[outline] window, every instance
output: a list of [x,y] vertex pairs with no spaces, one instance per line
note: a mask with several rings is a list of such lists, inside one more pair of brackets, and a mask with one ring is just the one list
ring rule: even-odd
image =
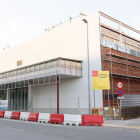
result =
[[71,62],[71,67],[75,68],[76,66],[76,62],[72,61]]
[[65,66],[65,60],[61,60],[61,63],[60,61],[61,66]]
[[17,66],[19,66],[23,65],[23,60],[19,60],[18,62],[17,60]]
[[81,68],[81,63],[77,62],[77,68]]
[[49,68],[50,66],[50,62],[46,62],[45,65],[46,68]]
[[44,63],[43,63],[41,64],[40,65],[40,69],[44,69]]
[[110,41],[113,42],[113,38],[110,38]]
[[67,60],[66,61],[66,67],[70,67],[71,61]]
[[117,39],[114,40],[115,44],[119,44],[119,40],[115,40]]
[[106,36],[106,40],[110,41],[110,37]]

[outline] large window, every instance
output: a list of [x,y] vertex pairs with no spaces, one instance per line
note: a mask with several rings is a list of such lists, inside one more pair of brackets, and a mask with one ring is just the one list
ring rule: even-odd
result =
[[6,96],[7,92],[6,90],[1,90],[0,93],[0,100],[6,100]]
[[17,89],[11,89],[10,92],[10,106],[9,104],[10,110],[17,110],[26,111],[27,110],[28,96],[28,88],[21,88]]

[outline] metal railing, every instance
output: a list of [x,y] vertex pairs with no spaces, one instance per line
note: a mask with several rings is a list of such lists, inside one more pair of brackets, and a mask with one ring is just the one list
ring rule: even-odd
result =
[[60,19],[60,24],[54,25],[54,23],[52,27],[47,29],[45,27],[44,32],[45,30],[44,34],[47,30],[49,33],[51,29],[52,31],[55,27],[59,27],[60,26],[61,28],[61,25],[69,21],[70,21],[71,24],[71,20],[76,18],[81,17],[82,19],[82,16],[87,16],[81,12],[83,11],[81,11],[80,15],[77,16],[72,18],[70,15],[70,18],[62,22],[61,21]]
[[115,50],[123,52],[129,54],[133,56],[140,57],[140,51],[137,51],[124,46],[121,47],[119,44],[114,43],[104,39],[102,41],[102,45],[105,47],[111,48]]
[[112,106],[114,107],[96,107],[91,109],[91,115],[98,115],[109,116],[113,116],[113,117],[117,116],[121,116],[120,109],[120,107],[116,106]]

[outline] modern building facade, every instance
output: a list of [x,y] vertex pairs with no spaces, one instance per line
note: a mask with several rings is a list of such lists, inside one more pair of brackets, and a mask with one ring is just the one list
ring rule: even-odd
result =
[[[13,110],[55,113],[57,112],[57,107],[59,104],[60,113],[72,113],[70,112],[88,114],[89,110],[88,81],[88,70],[87,47],[87,42],[89,47],[89,61],[90,83],[90,108],[94,107],[94,100],[92,82],[92,70],[97,70],[99,71],[104,70],[110,72],[110,84],[111,88],[109,92],[109,99],[107,95],[108,91],[100,90],[95,90],[95,107],[112,106],[119,106],[120,102],[117,98],[117,90],[116,86],[117,82],[122,81],[124,84],[124,91],[128,96],[133,94],[140,93],[140,50],[139,48],[140,40],[128,35],[121,30],[121,26],[139,34],[140,32],[135,29],[100,12],[96,12],[91,15],[85,16],[68,24],[55,29],[40,36],[17,46],[0,53],[0,65],[2,66],[0,70],[0,92],[2,100],[8,99],[8,109]],[[109,26],[104,23],[104,18],[113,22],[118,26],[116,30],[114,27]],[[88,26],[81,20],[85,18],[88,22]],[[132,103],[136,103],[135,98]],[[127,104],[128,100],[127,101],[123,104]]]

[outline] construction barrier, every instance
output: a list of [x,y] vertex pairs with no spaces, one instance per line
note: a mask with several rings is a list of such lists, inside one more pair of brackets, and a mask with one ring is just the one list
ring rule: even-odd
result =
[[27,121],[29,118],[29,112],[21,112],[20,116],[20,120]]
[[38,121],[39,113],[31,113],[30,112],[28,121],[38,122],[36,121]]
[[100,115],[114,117],[118,116],[119,118],[121,116],[120,109],[120,107],[118,106],[115,106],[111,107],[96,107],[91,109],[91,115]]
[[101,115],[83,115],[82,118],[82,123],[80,125],[86,126],[89,125],[94,126],[95,124],[99,124],[97,125],[102,126],[103,122],[103,116]]
[[64,122],[64,114],[52,114],[50,115],[50,119],[49,123],[59,124],[63,124],[61,123]]
[[19,120],[20,118],[20,113],[22,112],[12,112],[11,119]]
[[50,121],[50,114],[46,113],[39,113],[39,115],[38,122],[47,123]]
[[12,111],[5,111],[4,119],[5,118],[6,119],[10,119],[12,114]]
[[81,115],[69,114],[64,114],[64,120],[63,124],[66,125],[74,125],[79,126],[80,123],[82,123],[81,120]]
[[4,118],[5,111],[0,111],[0,118]]

